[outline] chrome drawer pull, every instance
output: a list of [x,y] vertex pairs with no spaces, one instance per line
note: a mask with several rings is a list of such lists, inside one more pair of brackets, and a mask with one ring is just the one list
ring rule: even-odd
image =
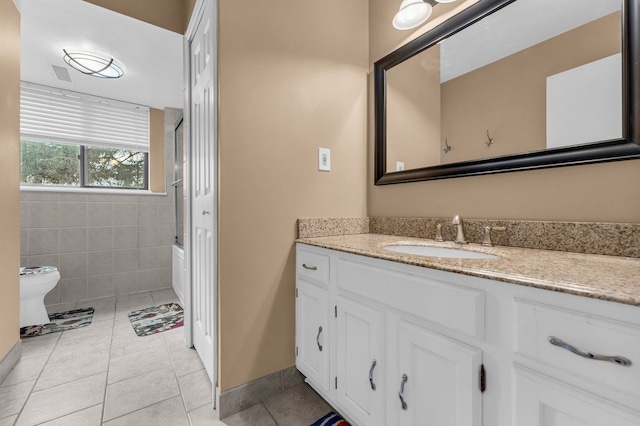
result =
[[323,349],[322,345],[320,344],[319,339],[321,333],[323,329],[322,326],[319,326],[318,332],[316,340],[319,351],[322,351]]
[[405,383],[409,380],[406,374],[403,374],[402,377],[400,392],[398,394],[399,398],[401,402],[401,406],[403,410],[407,410],[409,408],[404,400],[404,387]]
[[303,266],[306,269],[310,270],[314,270],[314,271],[318,269],[316,266],[308,266],[308,265],[303,263],[302,267]]
[[551,344],[562,348],[582,357],[597,360],[611,362],[623,366],[631,366],[632,362],[628,359],[620,356],[610,356],[595,354],[581,350],[571,345],[566,343],[562,340],[554,336],[549,336],[548,340]]
[[373,381],[373,373],[375,366],[376,368],[377,361],[374,359],[373,358],[371,365],[369,373],[369,380],[371,388],[374,392],[376,390],[376,386],[374,382]]

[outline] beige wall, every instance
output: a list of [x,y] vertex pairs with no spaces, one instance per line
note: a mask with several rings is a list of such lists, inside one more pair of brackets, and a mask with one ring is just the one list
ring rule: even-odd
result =
[[[287,367],[294,364],[294,308],[296,219],[302,217],[343,216],[365,216],[365,187],[368,17],[367,0],[355,0],[244,2],[232,0],[221,0],[220,5],[219,52],[220,90],[219,164],[220,188],[219,269],[220,387],[225,390]],[[317,147],[331,148],[331,173],[317,171]]]
[[[462,217],[486,218],[618,222],[640,222],[640,170],[640,160],[636,160],[509,173],[382,186],[373,186],[373,108],[370,104],[369,113],[368,198],[368,216],[452,216],[459,213]],[[370,0],[370,65],[407,40],[425,31],[421,29],[412,34],[395,30],[390,23],[398,5],[386,0]],[[370,77],[370,97],[372,93],[373,82]]]
[[437,45],[392,68],[387,74],[387,171],[396,171],[396,162],[401,160],[408,169],[440,164],[441,119],[440,74],[440,49]]
[[84,0],[86,1],[114,11],[181,34],[185,33],[191,12],[196,0]]
[[20,16],[12,0],[2,0],[0,4],[0,26],[2,33],[0,40],[0,109],[0,139],[2,146],[2,154],[0,158],[0,197],[2,201],[0,208],[0,221],[3,225],[2,245],[0,243],[0,298],[2,305],[0,312],[0,361],[19,339],[19,248],[20,244],[19,231],[19,111],[20,63]]
[[[441,88],[442,108],[442,131],[457,148],[443,157],[443,162],[455,162],[546,149],[546,111],[547,77],[619,53],[621,46],[620,11],[612,14],[569,31],[444,83]],[[491,137],[495,139],[495,144],[488,148],[483,143],[486,139],[486,130],[490,131]]]
[[164,110],[150,108],[150,128],[149,173],[149,188],[152,192],[161,193],[165,192],[165,160],[164,162],[165,140]]

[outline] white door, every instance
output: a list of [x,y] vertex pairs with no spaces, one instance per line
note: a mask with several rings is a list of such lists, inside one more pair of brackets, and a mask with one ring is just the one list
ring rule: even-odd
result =
[[353,420],[358,424],[371,426],[384,424],[384,389],[383,326],[383,314],[378,310],[344,297],[338,296],[337,341],[336,345],[337,367],[337,400],[341,407],[347,410]]
[[398,328],[398,364],[394,372],[396,376],[387,379],[395,394],[389,403],[397,415],[395,424],[405,426],[422,425],[445,426],[478,426],[482,424],[481,392],[479,388],[479,374],[482,362],[481,351],[428,330],[406,321],[400,321]]
[[640,425],[640,416],[639,412],[634,413],[613,402],[579,390],[574,387],[527,370],[518,368],[515,372],[516,381],[515,404],[515,423],[519,426],[635,426]]
[[201,359],[214,386],[216,382],[215,372],[216,344],[215,324],[216,318],[217,236],[216,232],[217,216],[216,194],[217,190],[217,116],[216,69],[217,65],[216,38],[216,9],[213,0],[205,0],[197,16],[198,21],[193,36],[189,38],[190,71],[189,75],[190,99],[190,145],[191,175],[190,179],[191,217],[191,322],[193,343]]
[[318,385],[325,391],[329,390],[330,377],[329,366],[329,314],[328,289],[320,287],[299,278],[297,284],[296,311],[296,366],[305,376]]

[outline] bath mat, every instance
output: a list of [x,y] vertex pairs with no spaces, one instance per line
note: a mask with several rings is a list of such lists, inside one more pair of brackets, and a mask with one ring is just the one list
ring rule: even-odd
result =
[[52,333],[61,332],[90,325],[92,321],[94,312],[94,308],[83,308],[49,315],[50,323],[41,325],[35,325],[23,327],[20,330],[21,337],[31,337],[44,335]]
[[184,322],[184,313],[182,307],[176,303],[161,304],[163,305],[153,306],[145,309],[133,311],[128,314],[130,320],[135,332],[139,336],[145,336],[150,335],[171,329],[183,326]]
[[336,413],[332,411],[327,414],[310,425],[311,426],[350,426],[350,424],[344,420],[341,416]]

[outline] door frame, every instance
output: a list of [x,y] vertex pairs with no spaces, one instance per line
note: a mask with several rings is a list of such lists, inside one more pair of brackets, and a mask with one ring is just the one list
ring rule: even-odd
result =
[[[184,320],[185,324],[185,342],[188,347],[193,347],[192,272],[193,265],[192,254],[192,222],[191,218],[192,210],[192,166],[191,131],[191,66],[190,57],[191,43],[195,35],[197,27],[203,17],[205,10],[205,6],[208,2],[210,13],[214,15],[212,21],[216,23],[216,28],[214,34],[215,54],[216,54],[213,79],[216,89],[216,96],[218,92],[217,58],[218,46],[218,0],[196,0],[194,8],[187,29],[183,38],[183,78],[184,100],[184,154],[187,159],[184,170],[184,190],[186,195],[184,225],[185,232],[184,249],[185,273],[184,295],[186,303]],[[218,234],[218,191],[217,186],[218,164],[218,111],[216,107],[213,118],[214,136],[213,147],[215,167],[214,171],[216,196],[214,200],[214,209],[216,213],[212,215],[214,234],[214,267],[213,286],[214,308],[212,329],[214,338],[216,343],[214,355],[212,389],[213,410],[217,408],[218,386],[218,367],[219,351],[218,326]]]

